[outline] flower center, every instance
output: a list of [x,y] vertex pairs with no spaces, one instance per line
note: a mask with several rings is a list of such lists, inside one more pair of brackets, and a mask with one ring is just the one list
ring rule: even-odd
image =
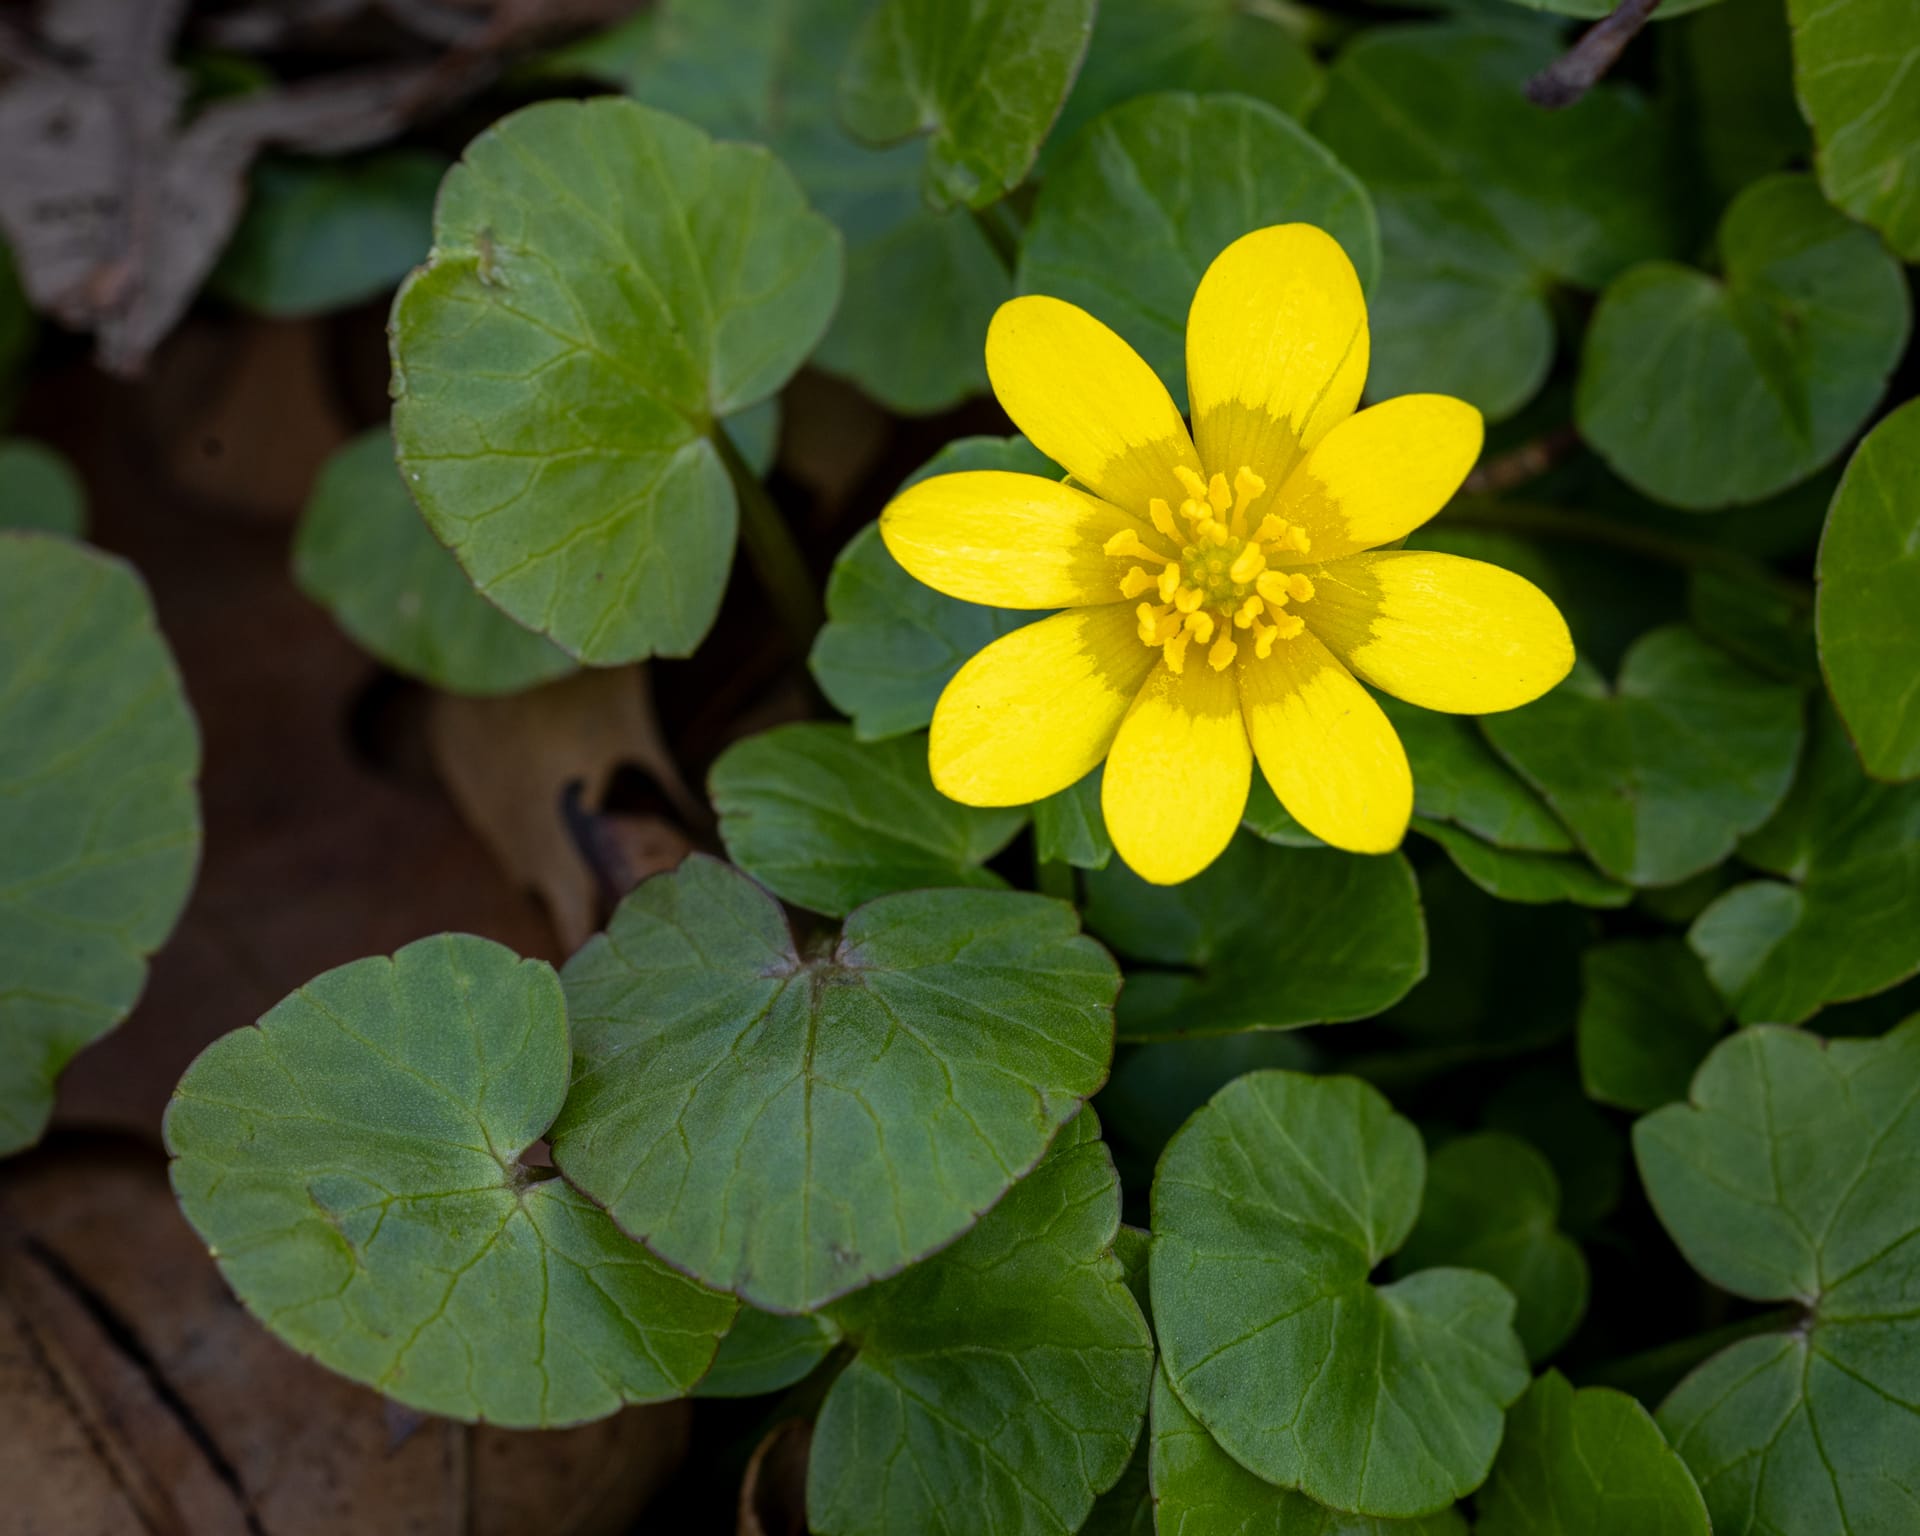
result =
[[1243,465],[1230,486],[1224,473],[1215,473],[1209,482],[1187,467],[1175,471],[1188,495],[1175,512],[1164,499],[1152,499],[1149,510],[1154,527],[1179,553],[1172,557],[1152,548],[1134,532],[1118,533],[1104,545],[1108,555],[1139,557],[1158,568],[1134,565],[1119,584],[1126,598],[1158,597],[1137,604],[1138,632],[1143,643],[1162,648],[1170,669],[1182,672],[1190,643],[1200,645],[1213,669],[1221,671],[1234,661],[1242,640],[1250,640],[1259,659],[1269,656],[1276,641],[1295,637],[1306,627],[1299,615],[1283,610],[1312,599],[1315,587],[1305,574],[1269,569],[1269,560],[1294,560],[1309,553],[1311,541],[1305,531],[1270,512],[1250,530],[1248,508],[1267,489],[1261,477]]

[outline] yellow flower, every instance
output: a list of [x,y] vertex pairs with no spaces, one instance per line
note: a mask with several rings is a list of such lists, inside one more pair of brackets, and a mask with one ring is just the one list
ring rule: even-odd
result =
[[1439,553],[1387,549],[1442,508],[1478,457],[1484,429],[1474,407],[1440,395],[1404,395],[1355,413],[1369,362],[1368,322],[1357,274],[1337,242],[1316,227],[1292,223],[1247,234],[1212,262],[1191,304],[1186,337],[1192,436],[1163,384],[1120,337],[1073,304],[1034,295],[1002,305],[989,328],[985,359],[996,396],[1027,438],[1070,473],[1068,482],[1000,471],[945,474],[909,488],[884,510],[880,528],[888,550],[917,579],[953,597],[1005,608],[1064,609],[987,645],[946,686],[931,723],[932,780],[951,799],[982,807],[1030,803],[1071,785],[1104,760],[1103,813],[1116,850],[1146,880],[1172,884],[1198,874],[1226,847],[1242,817],[1254,758],[1287,811],[1324,842],[1357,852],[1386,852],[1400,844],[1412,810],[1412,779],[1401,742],[1363,682],[1431,710],[1477,714],[1514,708],[1541,695],[1569,672],[1574,653],[1563,617],[1535,586],[1497,566]]

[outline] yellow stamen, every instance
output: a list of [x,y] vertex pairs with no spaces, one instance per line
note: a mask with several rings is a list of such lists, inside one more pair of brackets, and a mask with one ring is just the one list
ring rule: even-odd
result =
[[1163,610],[1156,608],[1153,604],[1143,602],[1136,607],[1137,631],[1144,644],[1152,645],[1157,643],[1156,634],[1159,618]]
[[1173,600],[1180,583],[1181,568],[1177,563],[1169,562],[1162,570],[1158,578],[1157,589],[1162,603],[1170,604]]
[[1104,553],[1110,556],[1130,556],[1147,559],[1161,565],[1168,564],[1168,557],[1154,551],[1142,541],[1137,533],[1131,530],[1123,530],[1108,538],[1103,547]]
[[1221,671],[1231,664],[1237,652],[1237,644],[1232,640],[1224,636],[1213,645],[1208,654],[1209,665],[1216,671]]
[[1154,587],[1155,579],[1139,566],[1133,566],[1122,580],[1120,587],[1123,597],[1130,599],[1138,597]]
[[1266,559],[1262,547],[1257,543],[1251,543],[1245,547],[1229,568],[1229,575],[1235,583],[1245,583],[1253,581],[1266,567]]
[[1291,613],[1276,616],[1276,630],[1280,638],[1292,640],[1305,630],[1304,621],[1297,615]]
[[1188,616],[1184,625],[1185,630],[1191,633],[1200,643],[1205,644],[1211,640],[1215,627],[1214,619],[1206,612],[1197,612]]
[[1265,605],[1258,595],[1249,595],[1236,614],[1233,621],[1236,627],[1245,629],[1264,611]]
[[1224,473],[1215,472],[1208,486],[1207,498],[1216,516],[1225,513],[1233,505],[1233,495]]
[[1255,623],[1253,627],[1255,638],[1255,654],[1258,659],[1265,659],[1269,657],[1273,646],[1280,633],[1276,625]]
[[1311,547],[1311,540],[1306,530],[1298,526],[1290,526],[1287,531],[1285,541],[1288,545],[1302,555],[1309,554]]
[[1261,573],[1255,584],[1256,590],[1266,603],[1276,608],[1286,606],[1291,596],[1287,577],[1284,573],[1272,570]]
[[1207,499],[1208,493],[1207,483],[1197,471],[1185,466],[1176,466],[1174,470],[1175,475],[1191,499],[1203,502]]
[[1237,514],[1244,514],[1251,502],[1264,492],[1266,485],[1265,481],[1249,467],[1243,466],[1237,471],[1234,481],[1235,496],[1234,509]]
[[1177,542],[1180,538],[1168,502],[1160,498],[1152,498],[1149,503],[1150,518],[1155,528],[1164,536]]
[[1313,598],[1315,591],[1312,581],[1304,574],[1297,572],[1288,577],[1287,586],[1290,595],[1296,602],[1307,602]]
[[1164,655],[1169,668],[1176,674],[1183,673],[1185,654],[1189,637],[1183,632],[1166,642],[1164,646]]
[[1182,614],[1191,614],[1201,607],[1205,598],[1204,592],[1197,588],[1181,586],[1177,591],[1173,599],[1174,605]]

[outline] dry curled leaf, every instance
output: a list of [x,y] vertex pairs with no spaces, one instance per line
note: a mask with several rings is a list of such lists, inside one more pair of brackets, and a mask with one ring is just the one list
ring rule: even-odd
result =
[[805,1419],[788,1419],[776,1425],[755,1447],[742,1481],[738,1507],[738,1536],[806,1536],[805,1494],[808,1458],[812,1441],[812,1425]]

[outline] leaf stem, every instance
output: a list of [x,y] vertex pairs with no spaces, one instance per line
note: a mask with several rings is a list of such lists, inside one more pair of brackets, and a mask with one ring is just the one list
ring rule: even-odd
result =
[[1009,276],[1016,273],[1020,246],[1024,231],[1017,216],[1003,199],[987,207],[972,210],[976,225],[993,249]]
[[1648,22],[1662,0],[1620,0],[1611,13],[1584,32],[1571,49],[1529,80],[1526,87],[1527,98],[1541,108],[1560,109],[1579,101],[1617,61],[1628,44]]
[[782,623],[803,653],[825,620],[821,600],[805,558],[787,522],[720,422],[715,422],[710,435],[732,482],[740,508],[740,535],[746,554]]

